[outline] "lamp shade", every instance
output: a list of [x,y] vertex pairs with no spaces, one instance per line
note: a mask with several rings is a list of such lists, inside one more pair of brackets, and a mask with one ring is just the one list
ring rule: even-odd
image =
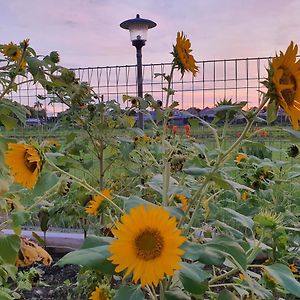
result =
[[149,28],[152,28],[156,26],[156,23],[150,20],[146,19],[140,18],[139,14],[137,14],[136,18],[127,20],[121,23],[120,26],[124,29],[126,29],[130,31],[130,38],[132,42],[139,40],[146,41],[147,39],[147,33]]

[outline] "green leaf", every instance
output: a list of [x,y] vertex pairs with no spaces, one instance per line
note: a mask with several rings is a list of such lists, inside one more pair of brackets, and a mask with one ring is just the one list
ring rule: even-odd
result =
[[20,210],[14,210],[11,214],[14,228],[24,224],[27,220],[28,221],[30,216],[28,211]]
[[277,117],[277,113],[279,108],[278,103],[277,105],[276,101],[269,101],[268,105],[267,106],[267,123],[270,124],[275,121],[276,121]]
[[235,238],[240,239],[242,239],[244,235],[243,233],[229,225],[225,223],[218,220],[217,219],[214,223],[215,227],[221,229],[220,231],[223,232],[223,230],[226,231]]
[[60,266],[63,266],[67,264],[74,264],[82,266],[91,269],[97,270],[102,272],[106,274],[114,274],[115,266],[111,262],[106,259],[112,255],[108,251],[107,247],[109,246],[105,245],[91,248],[82,249],[68,253],[56,263]]
[[[129,209],[136,207],[140,205],[144,205],[147,209],[148,205],[150,205],[153,207],[158,207],[158,206],[152,203],[141,198],[136,196],[134,196],[127,198],[123,197],[124,203],[124,208],[127,213],[131,210]],[[183,212],[180,208],[176,207],[164,207],[165,209],[169,211],[171,216],[175,216],[177,220],[183,216]]]
[[180,289],[179,288],[175,288],[171,290],[165,292],[165,299],[168,300],[190,300],[191,298],[187,295]]
[[90,236],[86,237],[80,249],[86,249],[100,246],[109,245],[114,239],[111,237],[105,237],[93,236]]
[[193,129],[199,128],[199,120],[198,120],[194,118],[190,118],[189,120],[188,118],[188,122],[190,125],[192,130]]
[[123,286],[119,289],[117,291],[115,295],[112,300],[144,300],[145,298],[140,286],[135,285],[131,286],[127,285],[125,286]]
[[192,261],[196,261],[197,260],[202,263],[208,265],[214,265],[218,266],[222,265],[225,259],[225,257],[219,250],[214,248],[214,247],[207,244],[200,244],[192,243],[187,241],[180,247],[185,251],[182,257],[184,258]]
[[245,227],[251,229],[252,229],[254,225],[254,221],[251,218],[241,214],[229,208],[222,208],[231,214],[232,216],[233,214],[233,219],[234,219]]
[[243,248],[235,241],[225,236],[218,236],[208,243],[207,244],[224,254],[227,257],[235,264],[236,264],[236,262],[240,265],[236,267],[242,266],[241,267],[245,270],[246,270],[247,260],[246,254]]
[[0,299],[3,300],[14,300],[14,298],[9,295],[6,291],[0,289]]
[[0,256],[1,260],[5,263],[14,265],[16,260],[17,255],[20,248],[20,240],[19,236],[15,235],[12,235],[8,236],[0,234]]
[[277,263],[272,265],[266,266],[264,267],[268,274],[278,282],[285,290],[294,295],[298,297],[300,294],[300,283],[295,279],[293,274],[289,268],[285,265]]
[[4,125],[7,130],[10,130],[15,128],[17,124],[17,120],[15,118],[8,116],[4,114],[0,114],[0,120],[3,125]]
[[300,131],[296,131],[291,129],[282,129],[282,130],[287,132],[291,134],[291,140],[297,142],[299,142],[300,138]]
[[207,280],[211,275],[207,272],[202,269],[201,269],[199,264],[190,264],[183,262],[181,264],[180,262],[181,268],[179,275],[180,279],[186,291],[187,291],[193,294],[203,294],[208,288],[208,282]]
[[35,197],[38,196],[42,195],[51,188],[57,183],[59,179],[57,175],[53,172],[45,172],[43,173],[42,173],[37,183],[32,192],[31,196]]
[[239,300],[239,298],[237,297],[231,292],[227,290],[223,290],[219,293],[218,300]]
[[191,167],[183,169],[183,173],[184,172],[187,174],[195,176],[205,176],[209,174],[211,174],[212,170],[211,168],[204,168],[194,167]]

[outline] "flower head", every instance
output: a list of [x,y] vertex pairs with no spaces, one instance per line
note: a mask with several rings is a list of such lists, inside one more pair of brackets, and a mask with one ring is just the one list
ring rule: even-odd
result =
[[181,194],[176,194],[175,196],[175,200],[176,200],[180,201],[182,205],[181,207],[183,211],[187,211],[186,210],[188,206],[188,198],[185,196]]
[[191,47],[191,43],[189,39],[187,39],[183,32],[178,32],[177,35],[176,44],[173,48],[173,52],[172,53],[174,57],[173,62],[173,63],[181,72],[181,73],[183,77],[185,71],[191,72],[195,77],[198,71],[198,67],[196,66],[196,62],[194,58],[190,53],[192,52]]
[[284,110],[289,116],[294,129],[298,129],[299,127],[298,121],[300,120],[300,63],[299,59],[296,63],[296,58],[298,50],[298,46],[291,42],[285,53],[280,52],[280,55],[275,57],[270,64],[268,71],[268,76],[267,80],[263,82],[268,89],[267,95],[272,103],[275,101],[276,107],[281,106]]
[[111,193],[111,191],[107,189],[106,189],[101,192],[102,195],[97,195],[93,196],[92,200],[89,201],[88,205],[85,209],[86,213],[93,215],[97,215],[98,210],[100,207],[103,201],[105,201],[106,198],[110,199],[112,198]]
[[244,161],[248,159],[248,158],[247,154],[241,153],[239,153],[236,157],[235,161],[238,166],[242,161]]
[[90,300],[109,300],[109,296],[108,298],[106,291],[102,288],[100,287],[96,287],[96,288],[92,293],[89,299]]
[[116,272],[120,272],[126,270],[125,277],[133,272],[133,282],[141,281],[141,286],[150,285],[156,285],[163,279],[165,275],[173,275],[174,271],[180,269],[179,264],[181,260],[180,256],[184,251],[179,248],[186,239],[181,235],[181,231],[176,228],[176,221],[174,217],[170,218],[170,213],[162,207],[153,207],[149,204],[147,208],[143,205],[131,209],[129,213],[121,217],[121,222],[116,223],[117,229],[112,230],[116,240],[114,240],[109,248],[111,255],[110,259],[112,263],[117,265]]
[[184,127],[186,132],[186,136],[189,137],[190,137],[191,133],[191,126],[189,124],[185,124]]
[[42,168],[43,163],[41,155],[37,149],[33,145],[22,144],[8,143],[8,149],[5,153],[5,164],[9,167],[11,175],[14,177],[15,181],[25,187],[30,189],[34,187],[36,183]]
[[289,267],[292,273],[297,273],[298,271],[298,270],[297,266],[293,263],[288,265],[290,266]]
[[19,47],[15,44],[11,42],[12,43],[6,44],[4,45],[1,51],[3,54],[13,61],[17,61],[20,60],[21,56],[21,51]]
[[248,192],[246,191],[244,191],[241,196],[241,199],[244,201],[246,201],[248,197]]

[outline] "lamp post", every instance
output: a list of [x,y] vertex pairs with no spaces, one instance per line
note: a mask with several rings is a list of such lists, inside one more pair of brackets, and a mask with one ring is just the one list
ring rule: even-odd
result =
[[[155,27],[157,24],[151,20],[140,18],[139,14],[137,14],[135,19],[130,19],[123,22],[119,25],[124,29],[128,29],[130,33],[130,37],[132,45],[136,47],[137,67],[137,83],[138,97],[143,97],[143,86],[142,63],[142,48],[145,44],[147,39],[147,35],[148,29]],[[144,130],[144,120],[143,113],[139,111],[138,118],[138,127]]]

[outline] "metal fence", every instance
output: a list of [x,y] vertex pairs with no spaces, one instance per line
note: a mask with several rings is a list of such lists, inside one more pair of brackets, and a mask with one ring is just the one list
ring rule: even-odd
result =
[[[176,92],[172,99],[180,102],[180,108],[185,109],[192,107],[196,107],[201,109],[213,106],[225,97],[237,102],[243,101],[247,101],[248,107],[257,106],[259,102],[259,90],[263,89],[261,82],[267,75],[266,68],[270,57],[262,57],[258,58],[252,58],[198,61],[199,72],[195,78],[189,73],[185,74],[183,79],[179,71],[174,73],[172,87]],[[81,81],[88,82],[99,95],[103,95],[105,101],[114,99],[121,102],[124,94],[133,96],[137,95],[136,74],[136,65],[124,65],[120,66],[90,67],[73,69]],[[144,93],[148,93],[152,94],[154,98],[164,101],[166,97],[163,87],[166,87],[166,83],[160,76],[156,77],[156,73],[170,73],[171,63],[161,63],[159,64],[143,64],[143,83]],[[40,86],[28,82],[21,86],[18,92],[10,95],[12,99],[24,105],[33,106],[37,99],[37,95],[47,96],[47,92]],[[49,99],[45,99],[43,104],[49,116],[55,115],[66,108],[60,104],[49,105]]]

